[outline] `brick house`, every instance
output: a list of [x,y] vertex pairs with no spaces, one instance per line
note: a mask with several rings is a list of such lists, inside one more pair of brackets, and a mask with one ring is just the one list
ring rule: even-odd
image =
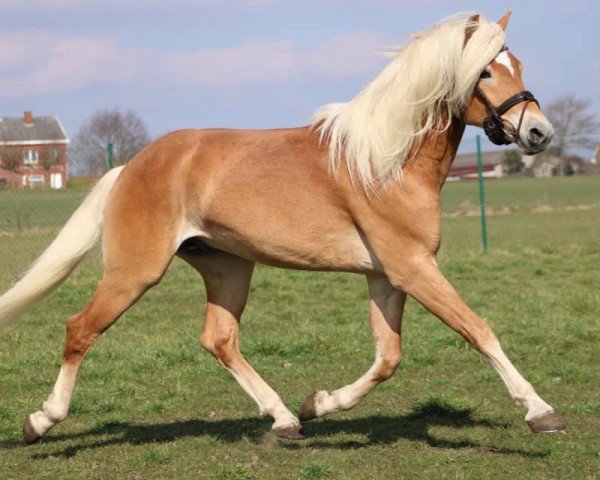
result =
[[57,189],[66,187],[68,176],[68,168],[67,147],[69,140],[62,125],[57,117],[52,116],[34,117],[31,111],[25,111],[23,117],[13,118],[0,118],[0,187],[23,188],[48,187]]

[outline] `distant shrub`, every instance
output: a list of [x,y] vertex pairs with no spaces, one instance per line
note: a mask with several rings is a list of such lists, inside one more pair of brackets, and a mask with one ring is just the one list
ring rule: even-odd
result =
[[92,186],[98,181],[99,177],[93,176],[78,176],[69,178],[67,185],[68,188],[87,188]]

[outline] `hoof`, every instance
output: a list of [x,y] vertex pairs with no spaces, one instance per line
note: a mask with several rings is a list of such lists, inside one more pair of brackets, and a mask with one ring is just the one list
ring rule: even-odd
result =
[[293,425],[291,426],[274,428],[272,431],[279,437],[282,438],[297,440],[301,440],[306,438],[303,433],[302,427],[298,425],[298,426]]
[[315,392],[305,397],[300,407],[299,416],[300,421],[307,421],[312,419],[317,418],[316,407],[316,400],[317,392]]
[[30,416],[27,416],[24,422],[23,429],[23,434],[26,444],[30,445],[35,443],[41,439],[41,435],[38,434],[34,429],[31,423]]
[[532,432],[537,433],[554,433],[559,432],[566,435],[566,427],[564,423],[558,415],[554,412],[550,412],[539,417],[531,419],[527,422]]

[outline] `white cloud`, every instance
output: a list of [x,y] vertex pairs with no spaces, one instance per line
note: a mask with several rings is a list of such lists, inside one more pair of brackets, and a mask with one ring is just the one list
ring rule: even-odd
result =
[[0,8],[16,11],[25,11],[56,10],[90,8],[106,10],[107,8],[116,9],[143,8],[153,8],[162,7],[171,8],[175,7],[198,8],[202,8],[216,6],[240,6],[250,8],[259,8],[270,6],[273,2],[270,0],[170,0],[168,3],[163,0],[105,0],[101,1],[95,0],[0,0]]
[[82,2],[78,0],[54,0],[50,3],[44,0],[31,0],[24,2],[21,0],[0,0],[0,7],[4,9],[10,8],[15,9],[21,10],[26,9],[53,8],[61,8],[67,6],[72,6]]
[[[278,6],[288,6],[292,2],[280,0],[170,0],[166,2],[162,0],[35,0],[0,0],[0,8],[9,9],[15,11],[46,11],[70,9],[98,9],[104,10],[108,9],[121,10],[135,8],[143,9],[154,8],[171,8],[176,7],[190,9],[212,7],[239,7],[251,9],[260,9]],[[334,7],[347,8],[351,6],[364,5],[364,0],[305,0],[297,5],[304,7]],[[370,0],[369,5],[388,8],[401,9],[414,5],[414,0]],[[421,0],[422,4],[436,5],[451,4],[457,0]],[[578,4],[584,0],[577,0]]]
[[[48,34],[39,36],[17,35],[12,43],[3,38],[2,42],[8,47],[0,50],[0,65],[8,66],[12,62],[14,67],[23,67],[23,63],[27,64],[27,70],[22,68],[12,72],[4,68],[0,78],[0,96],[11,97],[53,93],[76,90],[94,82],[107,82],[112,83],[132,78],[135,65],[125,62],[131,55],[119,51],[117,44],[113,40],[104,38],[59,38]],[[20,63],[14,62],[12,51],[21,51],[26,52]],[[43,39],[47,42],[42,44],[39,39]]]
[[252,9],[257,9],[266,8],[272,6],[275,2],[275,0],[241,0],[239,3],[244,7]]
[[371,71],[382,62],[375,54],[387,40],[380,35],[365,33],[354,33],[333,38],[312,49],[301,49],[288,40],[247,43],[239,47],[160,53],[142,49],[123,49],[114,39],[98,37],[61,37],[42,32],[15,32],[0,37],[0,97],[12,97],[73,91],[98,83],[125,86],[183,87],[237,85],[255,83],[288,81],[294,78],[338,78],[362,75]]
[[176,53],[169,53],[158,59],[158,63],[163,67],[167,75],[168,83],[176,85],[228,85],[253,83],[271,80],[286,80],[294,69],[293,60],[293,45],[288,41],[274,41],[272,42],[258,42],[248,43],[238,48],[214,49],[207,49],[196,52]]
[[384,35],[362,32],[339,35],[327,41],[311,50],[297,53],[297,60],[299,68],[306,72],[329,78],[337,78],[357,76],[367,73],[382,63],[380,53],[388,48],[384,45],[389,44],[390,39]]
[[42,60],[43,52],[49,43],[55,40],[49,33],[36,31],[19,31],[0,35],[0,72],[13,72],[28,68],[38,59]]

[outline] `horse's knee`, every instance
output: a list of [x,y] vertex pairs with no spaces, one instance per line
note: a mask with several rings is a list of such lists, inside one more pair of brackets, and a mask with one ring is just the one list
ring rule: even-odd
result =
[[388,379],[393,375],[400,363],[402,357],[401,353],[398,349],[397,351],[386,352],[379,357],[379,361],[377,367],[377,379],[380,381],[384,381]]
[[237,337],[236,329],[230,328],[226,328],[214,329],[205,327],[200,337],[201,345],[221,363],[226,367],[230,365],[233,359]]

